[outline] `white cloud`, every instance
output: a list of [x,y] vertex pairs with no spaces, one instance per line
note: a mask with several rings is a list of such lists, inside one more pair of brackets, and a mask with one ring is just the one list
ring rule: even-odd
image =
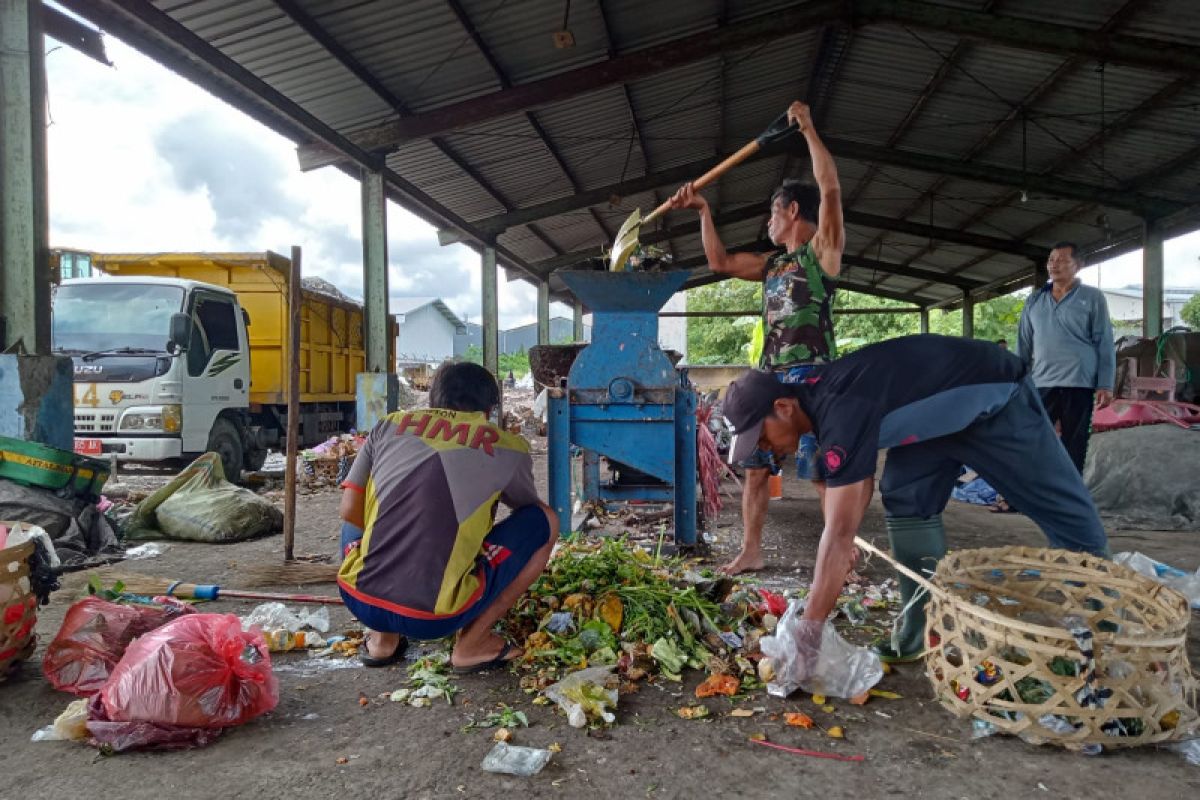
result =
[[[231,250],[290,252],[292,244],[303,247],[305,273],[327,279],[349,295],[362,297],[360,184],[332,167],[304,174],[297,167],[294,144],[110,36],[105,45],[115,68],[105,67],[71,49],[50,42],[47,64],[51,126],[48,131],[51,245],[111,252]],[[393,203],[388,206],[391,295],[440,295],[459,315],[480,319],[480,256],[464,245],[439,246],[434,228]],[[536,312],[536,290],[524,282],[506,282],[501,274],[498,290],[502,327],[532,322]]]

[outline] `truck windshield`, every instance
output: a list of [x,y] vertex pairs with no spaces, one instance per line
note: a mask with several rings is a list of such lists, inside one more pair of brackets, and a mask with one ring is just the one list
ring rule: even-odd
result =
[[171,315],[182,310],[184,290],[180,287],[139,284],[91,282],[84,284],[64,284],[55,289],[52,329],[53,348],[60,351],[94,352],[120,348],[133,348],[165,353],[167,347]]

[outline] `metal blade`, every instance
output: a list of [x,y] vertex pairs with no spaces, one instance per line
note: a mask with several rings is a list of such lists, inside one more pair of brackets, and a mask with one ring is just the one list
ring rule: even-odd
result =
[[610,271],[619,271],[623,269],[626,262],[638,246],[642,218],[640,208],[634,210],[621,226],[616,235],[610,255],[609,266]]

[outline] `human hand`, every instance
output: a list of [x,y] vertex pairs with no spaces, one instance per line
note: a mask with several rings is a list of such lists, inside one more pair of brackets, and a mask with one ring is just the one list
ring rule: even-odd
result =
[[670,201],[670,208],[673,210],[688,208],[696,209],[702,211],[707,208],[707,202],[703,196],[695,191],[694,183],[688,182],[681,187],[672,197]]
[[1094,399],[1094,406],[1097,411],[1110,405],[1113,401],[1113,392],[1110,390],[1104,389],[1100,389],[1095,392]]
[[787,108],[787,113],[789,124],[796,124],[800,132],[803,133],[813,129],[810,107],[801,101],[795,101]]
[[798,684],[806,681],[815,676],[818,669],[821,645],[825,624],[825,620],[814,620],[800,619],[795,621],[793,630],[796,653],[793,673],[790,677]]

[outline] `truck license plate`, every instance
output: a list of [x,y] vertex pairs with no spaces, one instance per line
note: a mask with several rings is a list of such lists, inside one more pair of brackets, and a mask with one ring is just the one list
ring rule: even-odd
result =
[[98,456],[102,454],[102,443],[100,439],[84,439],[76,438],[74,441],[74,450],[76,454],[91,456]]

